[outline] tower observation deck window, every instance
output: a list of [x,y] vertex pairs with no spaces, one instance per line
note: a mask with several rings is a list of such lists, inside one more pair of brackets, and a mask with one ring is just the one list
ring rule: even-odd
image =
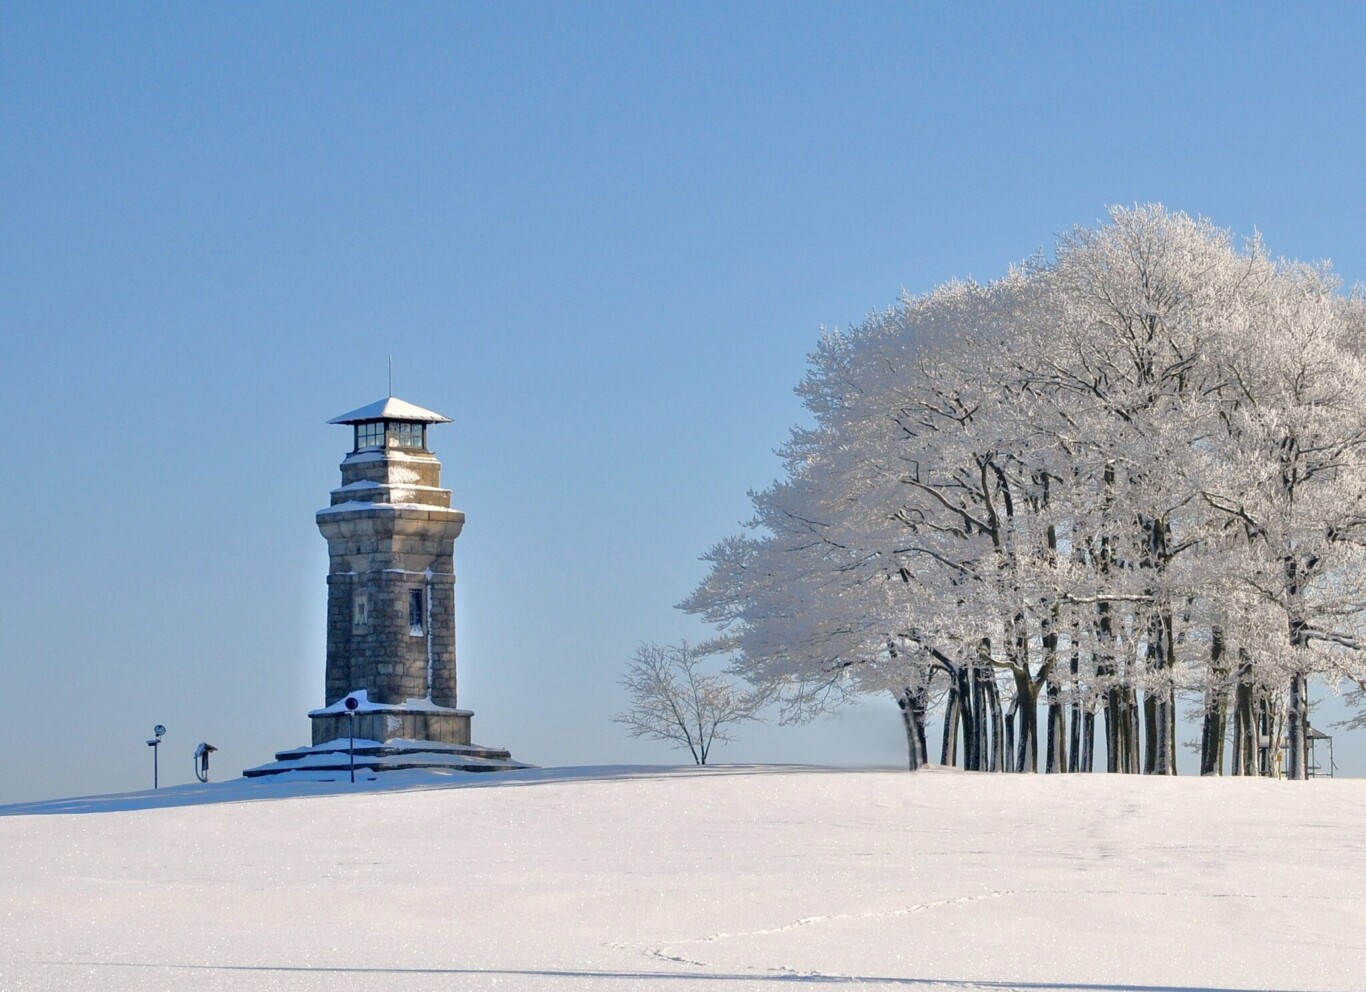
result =
[[425,450],[426,424],[400,421],[373,421],[355,424],[355,450],[359,451],[372,448],[394,447]]
[[406,448],[415,448],[420,449],[425,447],[425,424],[408,422],[388,422],[388,436],[390,445]]
[[357,451],[368,448],[381,447],[384,442],[384,425],[382,421],[362,423],[355,425],[355,447]]

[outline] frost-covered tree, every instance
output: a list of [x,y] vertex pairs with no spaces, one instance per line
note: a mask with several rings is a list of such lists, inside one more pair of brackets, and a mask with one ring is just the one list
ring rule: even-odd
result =
[[1211,479],[1201,496],[1244,537],[1231,557],[1239,590],[1248,598],[1258,644],[1250,656],[1265,682],[1270,673],[1285,687],[1286,772],[1290,778],[1305,778],[1309,676],[1335,680],[1360,673],[1366,621],[1366,367],[1356,355],[1358,325],[1335,291],[1336,283],[1314,268],[1283,267],[1267,291],[1258,323],[1265,337],[1257,348],[1231,346],[1220,359],[1225,375],[1219,397],[1227,428],[1211,446],[1224,470]]
[[[755,497],[756,532],[723,542],[711,551],[712,575],[684,605],[722,627],[722,645],[737,652],[736,672],[779,695],[789,718],[805,718],[852,692],[891,691],[905,716],[910,768],[926,759],[924,720],[935,675],[969,679],[980,665],[978,634],[960,622],[961,599],[980,595],[973,582],[992,543],[965,521],[959,485],[979,486],[990,452],[977,464],[961,436],[978,400],[958,383],[958,370],[930,360],[939,353],[919,344],[958,331],[961,312],[985,313],[981,289],[952,285],[927,301],[907,302],[918,318],[912,323],[903,310],[869,320],[863,338],[830,334],[823,340],[801,394],[818,419],[816,429],[796,431],[783,451],[789,478]],[[941,464],[949,450],[967,460],[961,465]],[[934,460],[919,466],[922,453]]]
[[1290,775],[1303,775],[1307,678],[1360,675],[1366,414],[1361,298],[1343,298],[1323,270],[1273,261],[1256,240],[1241,249],[1213,225],[1154,207],[1113,210],[1108,225],[1065,235],[1052,262],[1035,261],[988,285],[953,283],[821,340],[799,391],[815,423],[794,431],[783,451],[787,477],[755,496],[752,527],[711,549],[711,574],[682,606],[719,626],[718,646],[735,651],[734,672],[784,700],[789,718],[802,718],[854,693],[892,691],[905,716],[911,769],[926,761],[925,712],[942,699],[945,731],[940,756],[973,769],[1037,770],[1041,741],[1047,771],[1090,770],[1095,756],[1096,713],[1103,715],[1109,771],[1175,773],[1177,693],[1199,694],[1203,701],[1202,772],[1222,770],[1228,713],[1233,710],[1235,773],[1263,772],[1269,764],[1254,744],[1285,727]]
[[705,765],[714,744],[731,742],[733,725],[755,718],[760,699],[757,695],[742,690],[724,675],[706,671],[706,654],[683,641],[677,645],[641,644],[634,653],[621,682],[631,700],[630,708],[613,719],[628,726],[632,735],[666,741],[675,747],[688,749],[697,765]]

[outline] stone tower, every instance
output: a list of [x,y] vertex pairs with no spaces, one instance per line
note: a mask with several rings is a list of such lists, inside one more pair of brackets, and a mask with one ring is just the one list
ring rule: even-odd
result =
[[376,770],[419,767],[477,770],[523,767],[504,750],[471,745],[471,711],[457,708],[454,543],[464,526],[465,514],[451,508],[451,492],[441,487],[440,464],[427,445],[428,428],[450,418],[391,396],[328,421],[353,428],[353,445],[341,464],[341,482],[315,520],[329,547],[327,626],[324,708],[312,711],[312,747],[277,753],[277,762],[244,772],[249,777],[295,771],[328,770],[348,755],[354,738],[357,764]]
[[[425,739],[457,744],[470,743],[470,712],[457,710],[453,547],[466,517],[450,507],[451,492],[440,487],[440,463],[426,446],[429,425],[451,422],[444,416],[391,397],[332,419],[329,423],[354,427],[354,446],[341,465],[341,485],[331,493],[331,505],[318,512],[316,521],[329,549],[325,702],[329,707],[358,690],[366,691],[369,703],[384,710],[387,737]],[[323,710],[312,714],[314,744],[335,738],[346,717]]]

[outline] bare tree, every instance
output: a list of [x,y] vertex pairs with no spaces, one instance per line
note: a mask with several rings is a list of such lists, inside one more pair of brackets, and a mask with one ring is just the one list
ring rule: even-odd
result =
[[734,739],[728,727],[754,718],[760,701],[756,695],[742,691],[723,675],[705,672],[702,668],[703,653],[685,641],[675,646],[643,643],[636,649],[621,682],[631,698],[632,707],[613,719],[628,726],[632,735],[666,741],[679,748],[688,748],[697,765],[705,765],[714,742],[728,743]]

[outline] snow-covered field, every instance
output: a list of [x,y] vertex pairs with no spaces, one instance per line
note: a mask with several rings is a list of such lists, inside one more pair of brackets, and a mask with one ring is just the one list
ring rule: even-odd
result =
[[811,988],[1102,990],[1358,990],[1366,988],[1366,781],[1163,780],[1100,775],[1049,777],[722,767],[711,769],[564,769],[443,778],[398,772],[380,784],[295,786],[242,782],[96,800],[0,808],[0,847],[0,985],[2,990],[289,990],[608,989],[681,990]]

